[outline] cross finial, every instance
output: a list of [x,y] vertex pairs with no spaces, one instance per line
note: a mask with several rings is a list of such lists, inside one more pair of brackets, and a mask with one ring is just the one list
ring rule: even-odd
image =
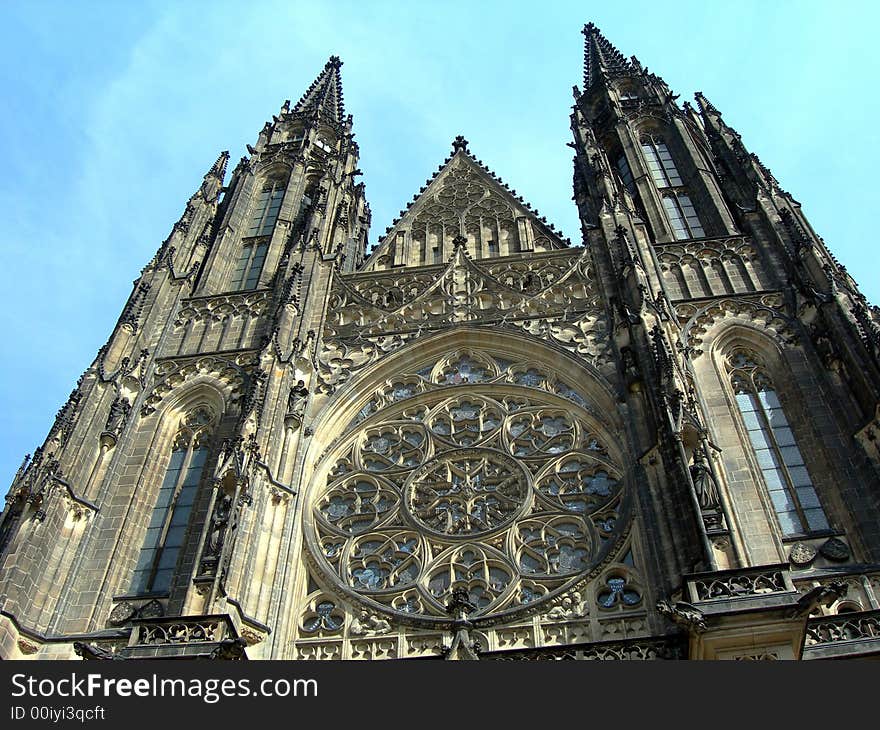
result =
[[458,151],[469,152],[468,147],[468,141],[461,135],[457,135],[452,144],[453,150],[453,154],[457,153]]

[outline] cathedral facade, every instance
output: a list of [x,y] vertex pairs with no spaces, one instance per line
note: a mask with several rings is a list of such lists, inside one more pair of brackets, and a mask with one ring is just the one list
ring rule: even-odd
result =
[[574,200],[580,215],[583,243],[574,246],[474,155],[463,136],[453,140],[451,153],[367,254],[370,219],[350,117],[344,113],[339,59],[333,56],[297,104],[285,103],[227,177],[228,152],[221,154],[140,276],[111,335],[60,411],[45,441],[16,473],[0,523],[0,656],[5,658],[458,659],[804,659],[880,655],[880,315],[812,229],[798,205],[703,95],[682,105],[661,78],[619,53],[591,23],[585,32],[584,78],[571,114]]

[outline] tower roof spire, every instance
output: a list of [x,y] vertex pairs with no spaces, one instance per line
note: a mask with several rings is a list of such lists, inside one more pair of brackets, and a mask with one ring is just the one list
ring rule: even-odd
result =
[[222,151],[211,168],[205,176],[205,177],[212,176],[222,181],[224,177],[230,155],[229,151]]
[[315,114],[337,124],[343,124],[344,117],[343,97],[340,70],[342,63],[341,59],[335,55],[330,57],[321,72],[294,107],[294,113]]
[[626,59],[620,51],[606,39],[597,26],[590,22],[585,25],[582,32],[585,36],[584,65],[584,91],[590,88],[593,83],[599,78],[624,73],[633,73],[635,70],[630,60]]

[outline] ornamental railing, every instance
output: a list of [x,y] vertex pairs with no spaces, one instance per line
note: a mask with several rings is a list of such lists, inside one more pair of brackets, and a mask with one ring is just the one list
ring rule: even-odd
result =
[[136,622],[130,646],[185,644],[216,643],[236,636],[226,616],[200,616],[189,619],[182,617]]
[[622,642],[615,642],[584,645],[569,645],[490,652],[478,655],[480,659],[508,661],[517,660],[597,660],[601,661],[628,660],[678,660],[686,658],[686,645],[680,638],[664,639],[653,639],[648,638]]
[[805,642],[806,647],[850,641],[880,640],[880,610],[873,610],[864,612],[850,613],[813,618],[808,621]]
[[752,568],[691,575],[686,582],[690,602],[700,602],[758,596],[777,593],[786,593],[795,591],[787,569],[783,566],[765,566],[758,568]]

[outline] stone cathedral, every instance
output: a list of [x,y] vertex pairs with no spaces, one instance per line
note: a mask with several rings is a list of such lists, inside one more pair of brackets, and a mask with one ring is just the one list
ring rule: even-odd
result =
[[572,244],[456,136],[450,153],[368,252],[370,216],[350,116],[344,112],[339,59],[333,56],[297,103],[285,102],[227,177],[228,152],[221,154],[140,276],[109,338],[56,417],[44,444],[25,460],[12,482],[0,525],[0,655],[7,658],[436,659],[812,659],[880,655],[880,317],[809,224],[800,207],[702,93],[682,105],[660,77],[618,51],[591,23],[585,27],[584,77],[572,108],[573,192],[582,227],[581,245]]

